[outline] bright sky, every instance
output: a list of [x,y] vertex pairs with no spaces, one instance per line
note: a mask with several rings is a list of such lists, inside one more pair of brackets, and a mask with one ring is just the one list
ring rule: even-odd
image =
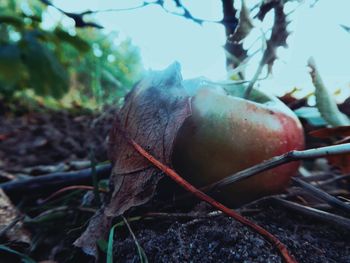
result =
[[[224,27],[220,24],[206,23],[202,26],[184,18],[167,14],[159,6],[151,6],[140,9],[120,12],[106,12],[97,14],[95,18],[97,22],[105,27],[105,32],[118,31],[121,39],[129,36],[140,49],[145,68],[156,69],[162,69],[177,59],[182,65],[184,78],[204,76],[213,80],[222,80],[226,79],[225,62],[225,55],[222,47],[225,41]],[[333,90],[342,88],[342,97],[348,96],[350,92],[350,34],[340,27],[340,23],[350,27],[350,0],[336,0],[332,1],[320,0],[314,7],[310,9],[311,0],[299,6],[291,16],[292,22],[288,28],[292,33],[288,39],[289,49],[280,49],[278,53],[280,58],[275,64],[272,75],[266,80],[260,82],[261,88],[271,90],[279,95],[295,87],[302,88],[304,94],[313,90],[306,65],[309,57],[313,55],[326,85]],[[113,8],[127,8],[140,5],[143,1],[133,0],[87,0],[83,1],[57,0],[53,3],[66,11],[75,12],[81,12],[88,9],[95,10],[101,10]],[[222,15],[220,1],[216,0],[182,0],[195,17],[211,20],[220,20]],[[256,29],[252,31],[245,44],[248,46],[261,35],[261,30],[265,30],[271,26],[271,15],[261,24],[255,23]],[[260,57],[254,57],[250,62],[246,70],[247,79],[251,78],[255,71]],[[285,8],[289,11],[293,10],[299,5],[293,1]],[[57,11],[50,9],[48,17],[61,17]],[[261,41],[255,41],[255,49],[261,48]],[[247,0],[247,5],[258,1],[255,0]],[[73,22],[67,19],[62,21],[68,24]]]

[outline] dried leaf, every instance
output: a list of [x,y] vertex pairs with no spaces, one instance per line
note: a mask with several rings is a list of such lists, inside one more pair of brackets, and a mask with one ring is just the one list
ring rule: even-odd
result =
[[[341,140],[337,142],[336,143],[336,144],[340,144],[345,142],[345,141],[349,140],[350,132],[350,126],[337,126],[339,127],[330,128],[326,128],[315,130],[309,133],[312,136],[320,138],[339,137],[346,137]],[[338,168],[339,168],[342,173],[350,173],[350,155],[348,154],[344,154],[340,155],[328,156],[327,159],[330,165],[334,166]]]
[[82,248],[87,254],[96,255],[96,240],[105,237],[110,227],[112,218],[122,214],[131,208],[145,203],[152,198],[158,182],[164,175],[153,166],[129,144],[127,138],[134,140],[164,164],[171,166],[171,156],[174,140],[178,130],[182,125],[185,119],[191,115],[190,100],[182,84],[182,80],[179,63],[175,63],[164,71],[151,73],[137,84],[127,97],[124,105],[117,115],[109,141],[110,156],[113,166],[112,175],[110,179],[110,187],[111,195],[108,202],[91,220],[89,226],[83,235],[74,244]]
[[310,132],[309,134],[314,137],[322,138],[326,138],[340,136],[347,137],[345,136],[350,136],[350,126],[337,126],[339,127],[329,128],[324,128],[315,130]]
[[342,154],[344,155],[340,155],[328,156],[327,159],[329,163],[330,164],[340,169],[340,171],[344,174],[350,173],[350,154]]
[[350,117],[350,97],[348,97],[344,102],[338,105],[340,111],[342,112],[349,117]]
[[313,84],[315,87],[316,105],[322,116],[327,122],[330,126],[345,126],[350,125],[350,121],[348,117],[339,110],[337,105],[334,99],[325,86],[321,77],[316,67],[315,61],[311,57],[308,62],[308,66],[312,69],[310,73],[312,80]]
[[15,242],[23,242],[29,244],[31,239],[28,231],[24,230],[22,222],[18,219],[22,217],[21,216],[17,209],[16,209],[2,189],[0,189],[0,232],[6,236],[10,241]]
[[247,37],[253,27],[254,27],[252,21],[250,17],[249,11],[246,5],[244,0],[242,0],[242,4],[238,26],[236,28],[234,33],[230,39],[230,40],[235,42],[238,43],[246,37]]
[[[264,3],[260,9],[265,11],[259,16],[263,19],[267,12],[273,8],[275,17],[274,18],[274,23],[272,28],[272,32],[270,37],[266,44],[267,45],[261,63],[262,65],[267,64],[268,66],[268,71],[271,72],[274,61],[277,59],[277,48],[282,46],[287,48],[287,43],[286,41],[289,34],[287,30],[287,24],[288,24],[284,10],[284,0],[278,0],[274,1],[269,1],[268,3]],[[267,6],[264,8],[262,7]]]

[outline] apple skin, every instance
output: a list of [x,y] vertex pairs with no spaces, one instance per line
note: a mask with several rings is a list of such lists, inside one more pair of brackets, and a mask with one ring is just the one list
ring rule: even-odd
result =
[[[206,186],[234,173],[264,161],[274,156],[280,155],[289,151],[304,149],[304,133],[300,122],[293,112],[284,104],[276,98],[256,91],[252,101],[229,95],[221,88],[198,87],[189,91],[190,95],[194,95],[191,102],[192,114],[184,123],[179,131],[174,144],[172,159],[173,168],[183,177],[198,187]],[[252,201],[265,195],[280,192],[288,186],[290,179],[297,171],[299,163],[293,162],[272,169],[226,187],[222,190],[218,197],[224,203],[236,206]]]

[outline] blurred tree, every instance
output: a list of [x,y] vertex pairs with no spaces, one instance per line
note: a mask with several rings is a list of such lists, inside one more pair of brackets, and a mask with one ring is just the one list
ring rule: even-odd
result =
[[[93,10],[71,13],[61,9],[49,0],[39,0],[43,3],[54,8],[74,21],[75,27],[79,28],[88,26],[93,27],[100,28],[101,26],[95,23],[86,21],[90,15],[102,12],[114,12],[132,10],[152,6],[157,6],[163,9],[166,13],[182,17],[200,25],[207,23],[221,24],[225,29],[226,41],[224,46],[226,53],[226,66],[228,73],[228,78],[234,80],[245,80],[245,68],[247,63],[254,54],[261,54],[261,59],[257,66],[255,73],[249,82],[245,96],[248,97],[250,92],[258,79],[265,68],[267,68],[267,74],[271,73],[272,67],[277,57],[277,49],[280,47],[286,47],[286,41],[289,34],[287,30],[288,20],[288,15],[294,12],[286,13],[284,7],[289,2],[301,2],[301,0],[257,0],[253,1],[237,0],[222,0],[216,2],[222,6],[222,18],[219,20],[209,20],[200,18],[193,16],[191,11],[187,6],[189,1],[177,0],[150,0],[138,1],[138,5],[133,5],[128,8],[114,8],[103,10]],[[254,27],[254,21],[262,23],[270,12],[274,17],[272,25],[266,30],[262,30],[262,34],[261,38],[264,43],[263,47],[258,50],[252,51],[254,45],[248,47],[244,47],[244,41]]]
[[31,91],[40,96],[44,97],[59,99],[65,95],[64,100],[72,100],[77,99],[81,102],[93,100],[99,105],[103,103],[110,103],[123,96],[125,93],[138,78],[142,70],[138,49],[133,46],[130,40],[123,41],[118,46],[114,44],[115,36],[107,36],[94,27],[87,27],[76,29],[65,30],[62,25],[58,24],[51,29],[43,29],[42,24],[42,19],[46,6],[38,1],[24,0],[19,1],[11,0],[2,0],[0,4],[0,98],[7,100],[13,99],[16,95]]

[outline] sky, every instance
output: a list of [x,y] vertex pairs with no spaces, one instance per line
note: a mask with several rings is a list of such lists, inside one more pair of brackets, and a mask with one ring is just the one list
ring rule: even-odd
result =
[[[326,85],[332,91],[341,89],[339,100],[350,95],[350,34],[343,29],[340,25],[350,26],[350,0],[336,0],[332,1],[320,0],[312,7],[313,0],[306,0],[301,4],[294,0],[284,8],[288,12],[294,11],[290,16],[291,22],[287,29],[292,33],[288,38],[288,49],[280,48],[278,52],[279,59],[275,63],[272,74],[265,80],[259,82],[259,88],[267,90],[280,95],[296,87],[301,89],[301,95],[306,94],[313,90],[307,66],[307,59],[312,56],[315,60]],[[223,47],[226,40],[223,25],[212,23],[205,23],[201,26],[191,21],[178,16],[168,14],[158,6],[149,6],[134,10],[97,13],[93,18],[103,26],[106,33],[118,31],[119,37],[116,42],[128,37],[132,39],[133,44],[139,47],[145,69],[163,69],[174,61],[179,61],[182,66],[182,71],[184,79],[204,76],[215,81],[225,80],[227,76],[225,68],[225,53]],[[55,0],[55,5],[69,12],[81,12],[87,10],[98,10],[128,8],[140,5],[143,1],[133,0],[87,0],[83,1],[61,0]],[[195,17],[211,20],[220,20],[222,15],[220,1],[216,0],[182,0]],[[271,13],[261,24],[254,20],[254,28],[243,44],[247,47],[254,43],[252,50],[261,49],[263,42],[261,38],[262,34],[271,26],[273,17]],[[53,21],[59,19],[68,26],[73,25],[73,21],[64,17],[51,7],[46,19]],[[246,69],[246,77],[248,81],[255,73],[260,57],[255,55],[250,61]],[[246,0],[246,5],[251,6],[258,1],[252,0]]]

